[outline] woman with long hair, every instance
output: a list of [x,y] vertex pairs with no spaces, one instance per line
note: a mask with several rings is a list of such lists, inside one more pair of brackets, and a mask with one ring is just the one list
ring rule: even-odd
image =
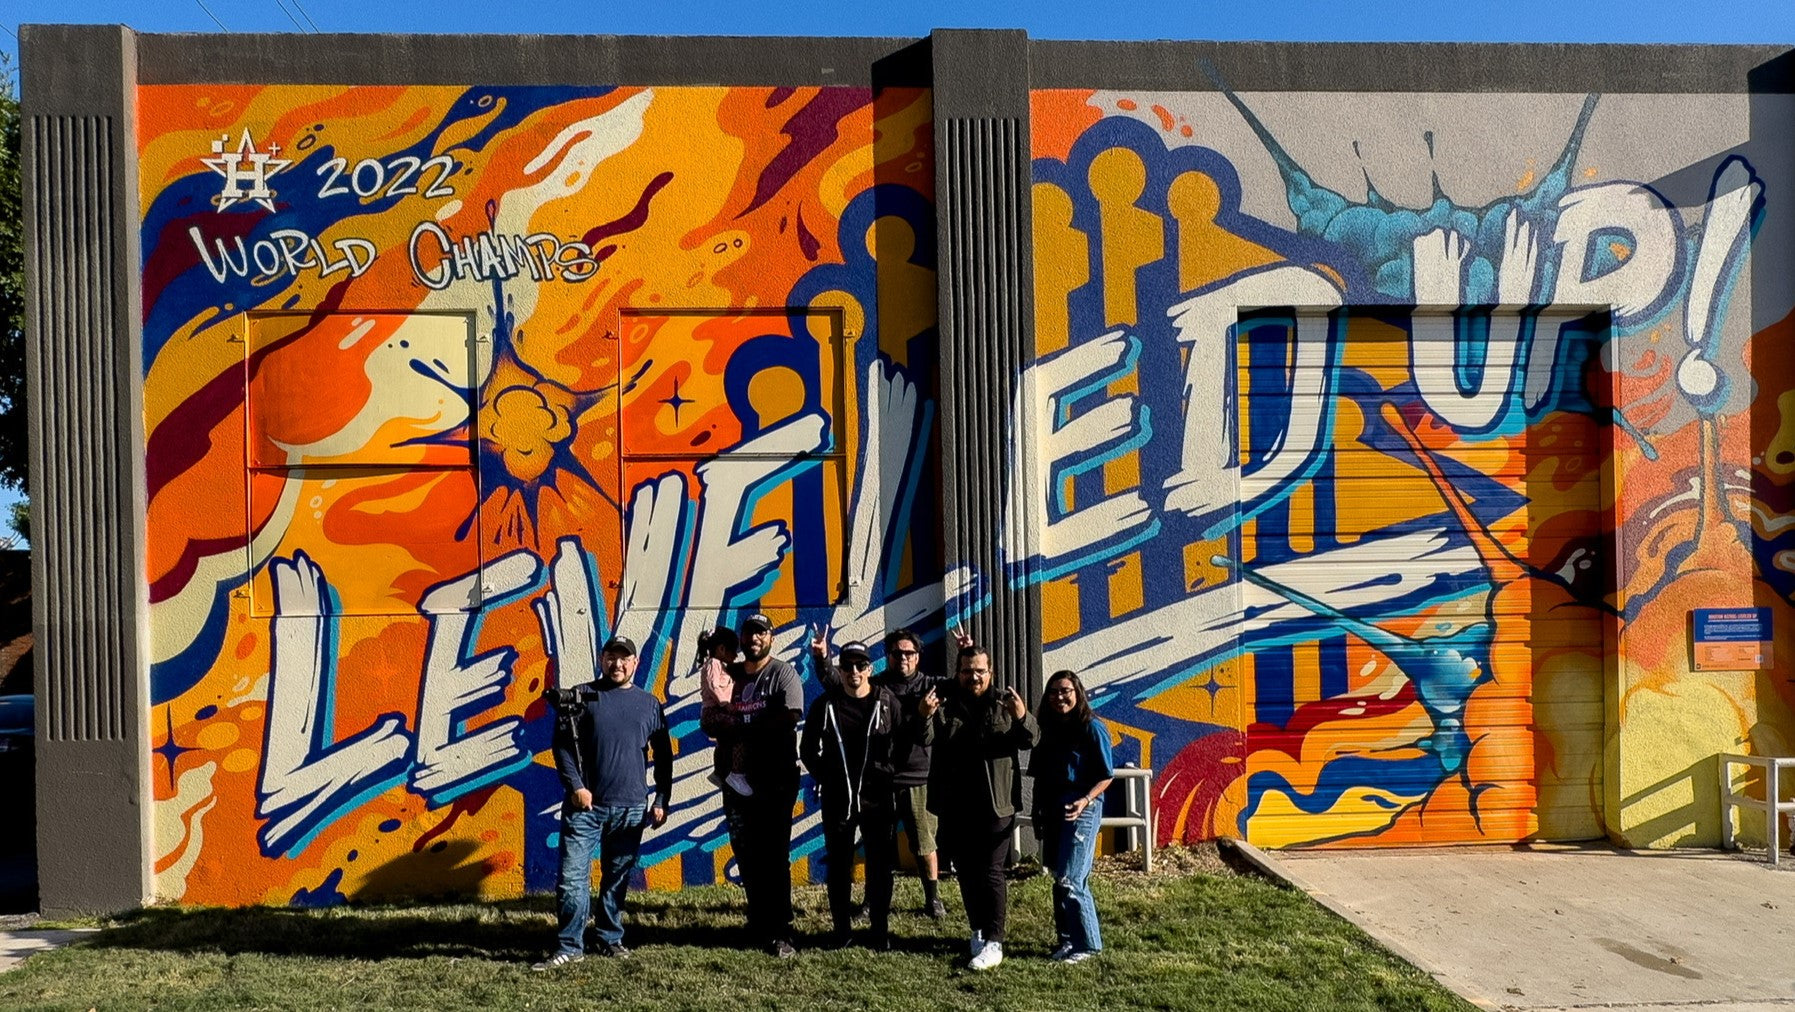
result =
[[1101,952],[1102,943],[1097,913],[1089,882],[1102,815],[1102,798],[1114,775],[1109,731],[1094,715],[1084,687],[1075,672],[1062,670],[1048,678],[1039,708],[1040,742],[1032,752],[1029,773],[1035,780],[1032,821],[1042,843],[1043,863],[1053,877],[1054,911],[1058,942],[1051,959],[1075,965]]

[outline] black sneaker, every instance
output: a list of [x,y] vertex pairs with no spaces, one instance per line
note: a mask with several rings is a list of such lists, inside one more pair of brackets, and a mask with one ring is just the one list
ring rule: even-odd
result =
[[631,955],[631,951],[621,943],[611,943],[599,941],[593,949],[593,954],[602,957],[618,959],[628,959]]
[[768,946],[768,952],[775,957],[781,959],[788,959],[796,956],[797,950],[789,940],[780,939],[775,941]]
[[821,947],[827,950],[840,950],[848,948],[852,941],[850,930],[843,928],[838,928],[824,937]]
[[890,952],[894,948],[892,940],[888,933],[875,933],[868,938],[867,948],[874,952]]
[[947,909],[943,901],[938,897],[928,903],[924,911],[929,918],[937,920],[943,919],[947,914]]

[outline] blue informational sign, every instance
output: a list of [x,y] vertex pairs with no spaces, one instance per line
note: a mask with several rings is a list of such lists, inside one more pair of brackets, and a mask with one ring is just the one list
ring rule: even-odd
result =
[[1771,609],[1767,607],[1752,608],[1694,609],[1692,613],[1694,668],[1699,671],[1756,670],[1765,667],[1773,649]]

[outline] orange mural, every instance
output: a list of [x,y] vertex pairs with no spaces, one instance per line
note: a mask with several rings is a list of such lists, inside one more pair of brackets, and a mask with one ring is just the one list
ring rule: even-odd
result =
[[322,902],[405,893],[515,894],[553,885],[559,798],[541,689],[591,679],[594,643],[621,632],[643,644],[642,680],[667,702],[679,750],[679,805],[643,854],[650,884],[707,882],[732,872],[715,793],[696,788],[706,767],[691,644],[699,630],[749,610],[778,616],[787,653],[810,621],[868,633],[890,620],[938,628],[944,595],[938,545],[909,534],[934,508],[921,462],[930,424],[934,333],[931,117],[927,91],[844,88],[353,87],[203,85],[139,89],[153,710],[157,895],[193,902]]
[[[1647,123],[1637,96],[1570,98],[1553,148],[1511,149],[1519,183],[1468,202],[1440,182],[1488,174],[1421,166],[1433,203],[1405,205],[1378,192],[1383,165],[1303,165],[1259,115],[1261,104],[1312,118],[1317,96],[1239,97],[1219,81],[1215,94],[1036,91],[1033,104],[1038,426],[1065,438],[1039,469],[1048,667],[1081,670],[1124,758],[1155,767],[1162,841],[1241,836],[1267,846],[1366,846],[1614,838],[1643,845],[1703,841],[1712,831],[1713,753],[1733,749],[1780,755],[1793,728],[1789,680],[1763,670],[1695,672],[1688,629],[1692,610],[1768,605],[1772,629],[1788,622],[1787,455],[1765,447],[1787,433],[1788,378],[1753,370],[1753,350],[1772,346],[1787,322],[1749,339],[1729,315],[1767,201],[1766,186],[1744,156],[1717,157],[1707,202],[1687,207],[1593,164],[1584,149],[1591,122]],[[1472,118],[1443,120],[1419,98],[1392,94],[1352,112],[1369,129],[1382,127],[1379,109],[1411,109],[1430,153],[1446,150],[1434,131],[1478,131],[1476,96],[1454,99]],[[1348,174],[1365,192],[1320,183]]]

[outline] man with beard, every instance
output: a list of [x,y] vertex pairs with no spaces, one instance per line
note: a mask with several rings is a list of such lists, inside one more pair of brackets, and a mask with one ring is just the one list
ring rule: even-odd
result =
[[[566,791],[560,830],[560,863],[557,891],[559,931],[556,953],[531,968],[546,971],[580,961],[585,955],[584,937],[591,910],[591,881],[595,851],[602,867],[595,922],[596,953],[613,958],[627,957],[621,919],[624,898],[637,863],[644,828],[660,828],[666,821],[673,777],[673,754],[662,705],[649,693],[633,685],[638,659],[634,641],[615,635],[602,647],[600,679],[578,690],[557,720],[553,751],[558,772]],[[646,803],[644,771],[652,751],[655,793],[652,807]]]
[[739,631],[743,658],[728,668],[734,685],[729,707],[709,708],[701,720],[702,729],[722,747],[739,747],[751,794],[740,794],[726,785],[722,788],[726,819],[741,881],[747,896],[747,926],[752,937],[763,942],[770,953],[782,959],[794,955],[790,847],[794,808],[799,786],[796,730],[805,700],[801,680],[791,664],[772,656],[772,621],[758,612],[742,620]]
[[1007,917],[1007,885],[1004,867],[1019,799],[1018,752],[1032,748],[1039,739],[1039,725],[1013,687],[994,690],[989,652],[964,637],[958,654],[956,684],[944,695],[932,690],[921,700],[919,712],[931,722],[924,727],[925,738],[933,747],[928,805],[940,818],[941,834],[955,865],[971,932],[969,969],[986,971],[1002,963]]

